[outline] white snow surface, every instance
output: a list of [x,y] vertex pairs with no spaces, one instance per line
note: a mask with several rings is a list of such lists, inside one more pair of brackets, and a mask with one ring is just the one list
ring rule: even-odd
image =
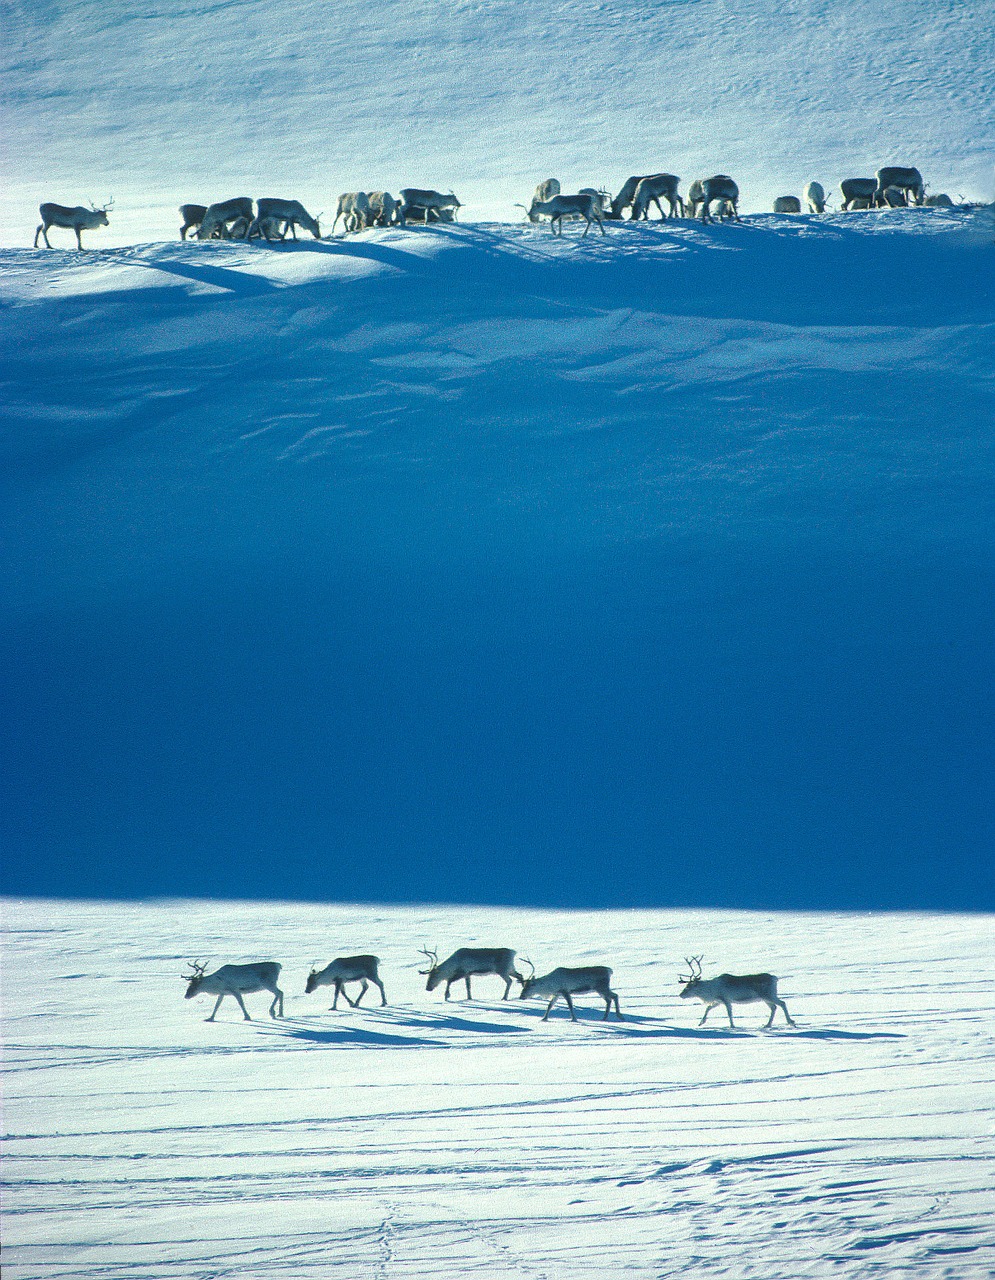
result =
[[[121,904],[10,900],[5,901],[5,1276],[10,1280],[251,1280],[452,1276],[513,1277],[894,1277],[982,1280],[993,1268],[992,1013],[992,916],[648,911],[557,913],[529,910],[187,901]],[[610,963],[625,1020],[603,1022],[598,1000],[580,996],[576,1025],[561,1006],[543,1023],[544,1002],[500,1001],[500,979],[476,979],[472,1002],[425,992],[419,947],[512,945],[544,971],[558,964]],[[704,951],[706,972],[773,970],[797,1026],[763,1030],[763,1006],[737,1006],[735,1031],[716,1010],[699,1029],[700,1004],[676,999],[683,955]],[[222,962],[279,959],[286,1018],[266,1018],[267,993],[247,997],[250,1023],[228,999],[212,1025],[204,1021],[214,997],[184,1001],[180,974],[190,958]],[[311,961],[376,951],[389,1002],[329,1012],[330,990],[302,994]]]
[[418,187],[455,188],[468,220],[510,219],[541,178],[557,176],[566,190],[605,185],[615,192],[630,174],[668,170],[685,181],[723,171],[738,179],[747,211],[769,210],[776,195],[800,194],[813,178],[834,192],[841,178],[870,175],[883,164],[918,164],[932,190],[991,200],[995,122],[988,69],[995,23],[990,4],[950,0],[575,0],[525,6],[517,0],[343,0],[338,3],[192,0],[166,6],[131,0],[12,0],[5,6],[0,75],[4,130],[0,246],[30,244],[41,200],[74,205],[113,196],[116,207],[103,246],[176,236],[178,205],[238,195],[293,197],[329,214],[340,191]]

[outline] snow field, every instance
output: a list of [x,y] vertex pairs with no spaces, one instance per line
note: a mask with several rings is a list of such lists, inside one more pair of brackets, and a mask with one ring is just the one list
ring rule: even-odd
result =
[[[812,915],[654,911],[565,913],[496,909],[178,902],[119,904],[6,901],[6,1272],[16,1280],[155,1277],[482,1276],[756,1276],[897,1276],[982,1278],[992,1267],[990,1090],[991,918],[914,915]],[[425,993],[419,947],[510,944],[545,970],[559,964],[610,963],[626,1020],[602,1022],[597,999],[579,998],[576,1026],[562,1009],[542,1024],[543,1001],[497,1000],[500,979],[478,979],[472,1003]],[[707,972],[773,970],[798,1027],[762,1032],[763,1006],[737,1007],[734,1032],[719,1021],[697,1028],[702,1005],[676,999],[683,955],[705,950]],[[185,1002],[180,974],[192,956],[223,962],[280,958],[287,1018],[268,1020],[265,994],[247,997],[251,1023],[227,1000],[213,1025],[204,1022],[214,998]],[[329,992],[302,995],[310,962],[367,950],[379,953],[389,1004],[328,1012]]]

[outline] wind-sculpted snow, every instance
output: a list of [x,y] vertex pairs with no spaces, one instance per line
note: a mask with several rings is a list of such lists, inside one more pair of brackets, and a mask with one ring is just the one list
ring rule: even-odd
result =
[[[913,1277],[917,1280],[979,1280],[991,1274],[995,1244],[990,1212],[995,1160],[987,1114],[992,1074],[990,917],[787,915],[685,912],[557,913],[506,910],[174,902],[136,905],[5,902],[5,1275],[11,1280],[174,1280],[472,1275],[484,1277],[672,1276]],[[479,979],[472,1003],[425,992],[420,946],[512,945],[540,965],[610,963],[626,1021],[603,1023],[598,998],[579,998],[577,1025],[563,1011],[541,1023],[545,1001],[500,1001],[501,979]],[[701,1006],[676,999],[683,955],[703,951],[707,971],[773,969],[799,1026],[763,1032],[764,1007],[737,1007],[737,1028],[697,1026]],[[231,1003],[208,1025],[212,997],[187,1003],[180,975],[192,956],[217,963],[279,959],[287,1018],[270,1021],[265,996],[247,997],[252,1023]],[[310,962],[366,949],[378,952],[391,1004],[329,1012],[330,991],[303,994]]]
[[3,252],[0,375],[5,406],[0,614],[8,687],[5,822],[11,890],[114,895],[149,892],[403,900],[468,899],[555,905],[739,905],[991,908],[975,862],[989,850],[991,582],[991,214],[905,209],[824,219],[757,217],[739,226],[615,226],[603,242],[528,226],[376,231],[345,243],[148,245],[100,253]]
[[41,200],[73,204],[114,194],[115,210],[101,243],[120,244],[179,235],[178,205],[241,195],[296,198],[330,218],[340,192],[409,187],[454,188],[463,205],[461,220],[507,219],[541,179],[555,175],[568,193],[591,185],[618,191],[630,175],[667,171],[689,183],[716,172],[731,174],[739,184],[744,212],[770,209],[776,196],[801,193],[814,178],[837,200],[840,179],[873,175],[881,165],[918,165],[931,191],[991,200],[990,21],[983,8],[952,0],[802,0],[787,6],[778,0],[566,0],[554,6],[495,0],[337,0],[333,22],[320,0],[150,3],[145,0],[77,0],[68,5],[15,2],[6,6],[0,73],[7,150],[0,245],[30,244]]

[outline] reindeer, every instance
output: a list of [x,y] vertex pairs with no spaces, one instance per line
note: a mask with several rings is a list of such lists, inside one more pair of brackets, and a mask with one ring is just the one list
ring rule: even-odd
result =
[[283,223],[283,236],[290,230],[296,242],[296,226],[300,225],[311,233],[315,239],[321,240],[319,219],[310,215],[299,201],[276,198],[262,198],[257,201],[256,216],[245,235],[247,239],[258,233],[268,241],[272,238],[267,232],[272,226],[272,219]]
[[[679,178],[671,174],[658,174],[642,179],[637,185],[632,202],[631,220],[648,219],[649,204],[655,203],[662,219],[668,216],[672,218],[684,215],[684,203],[678,193]],[[665,214],[660,202],[661,196],[669,205],[669,215]]]
[[843,198],[842,210],[846,211],[853,208],[870,208],[873,202],[878,180],[871,178],[850,178],[841,181],[840,187]]
[[472,999],[470,981],[471,976],[495,975],[502,977],[506,983],[503,999],[507,1000],[513,979],[523,982],[524,980],[514,967],[516,953],[512,949],[500,948],[460,948],[440,964],[436,951],[420,950],[430,963],[430,970],[418,971],[428,978],[426,990],[431,992],[442,982],[446,982],[445,999],[450,1000],[450,988],[455,982],[464,981],[466,986],[466,999]]
[[81,206],[71,208],[48,202],[42,203],[39,208],[42,222],[36,230],[33,247],[37,248],[39,233],[43,236],[46,247],[51,248],[47,233],[50,227],[55,226],[75,231],[79,250],[83,250],[80,231],[109,225],[107,214],[113,206],[113,200],[109,200],[101,210],[92,202],[89,210]]
[[[438,220],[455,221],[455,211],[462,207],[454,193],[443,194],[430,189],[421,189],[405,188],[400,191],[401,200],[398,210],[398,222],[404,227],[409,216],[417,210],[421,210],[426,225],[433,213]],[[451,211],[451,216],[443,217],[446,210]]]
[[218,235],[225,238],[229,225],[245,218],[250,224],[253,218],[253,200],[247,197],[237,197],[208,206],[196,234],[198,239],[211,239]]
[[[358,1007],[371,982],[380,989],[383,1007],[387,1004],[384,987],[378,975],[379,958],[371,954],[337,958],[319,972],[313,964],[307,980],[305,994],[310,994],[320,986],[334,986],[335,996],[331,1009],[336,1009],[340,992],[351,1007]],[[362,982],[362,987],[355,1000],[351,1000],[343,988],[345,983]]]
[[625,209],[632,204],[638,187],[642,182],[661,175],[655,174],[648,175],[634,175],[629,177],[616,197],[611,200],[605,216],[611,220],[620,220]]
[[207,211],[207,206],[191,203],[180,205],[179,210],[183,219],[183,224],[180,230],[181,240],[186,240],[188,230],[196,230],[202,225],[204,217]]
[[367,193],[370,215],[370,225],[385,226],[393,225],[396,219],[398,203],[390,192],[375,191]]
[[555,177],[541,181],[537,186],[533,196],[533,201],[544,202],[561,193],[561,184]]
[[530,966],[531,973],[523,982],[520,1000],[534,996],[551,996],[542,1021],[547,1020],[556,1001],[561,995],[565,999],[573,1022],[577,1020],[571,996],[575,994],[598,993],[605,1001],[606,1006],[603,1020],[607,1020],[613,1003],[618,1020],[622,1020],[617,994],[609,986],[613,970],[605,966],[593,966],[574,968],[561,967],[540,978],[536,978],[534,965],[525,956],[522,961]]
[[815,214],[823,214],[826,210],[826,198],[825,191],[820,183],[813,181],[808,184],[805,193],[805,197],[811,212]]
[[233,996],[241,1007],[245,1020],[251,1020],[243,999],[243,994],[266,990],[274,993],[274,999],[269,1009],[270,1018],[283,1017],[283,993],[276,983],[282,966],[278,963],[270,962],[225,965],[212,973],[206,975],[206,965],[191,961],[192,973],[181,975],[188,984],[185,998],[190,999],[199,993],[217,994],[218,998],[211,1015],[205,1020],[212,1023],[223,999],[228,995]]
[[540,216],[549,217],[552,233],[557,235],[557,225],[562,236],[562,221],[564,217],[584,217],[586,224],[582,238],[586,237],[592,222],[596,222],[604,236],[604,214],[600,195],[590,190],[574,195],[558,195],[544,202],[534,200],[527,212],[530,222],[537,222]]
[[[370,199],[366,192],[344,192],[339,196],[337,207],[330,234],[334,234],[337,223],[341,216],[344,220],[345,233],[362,231],[374,221]],[[381,197],[381,209],[383,208],[382,201],[384,193],[379,193]]]
[[881,207],[891,203],[887,196],[888,190],[893,187],[898,188],[903,194],[907,194],[907,201],[919,206],[923,203],[925,188],[919,169],[896,166],[890,166],[877,170],[876,183],[873,199],[876,206]]
[[773,212],[782,214],[793,213],[801,213],[801,203],[797,196],[782,196],[775,199],[773,207]]
[[[710,216],[710,207],[713,202],[719,202],[731,209],[732,220],[740,221],[738,210],[739,191],[738,186],[732,178],[726,175],[718,174],[700,181],[700,202],[696,199],[696,205],[700,203],[701,221],[706,223],[712,220]],[[728,216],[723,212],[722,217]]]
[[730,1027],[734,1027],[731,1004],[765,1002],[771,1011],[766,1028],[772,1025],[777,1007],[781,1008],[789,1025],[796,1026],[783,1002],[777,995],[777,977],[767,973],[738,976],[724,973],[713,979],[706,980],[701,977],[701,956],[684,958],[690,972],[678,980],[684,985],[680,993],[681,999],[696,998],[706,1003],[706,1010],[699,1024],[703,1026],[710,1010],[720,1004],[725,1006],[729,1020]]

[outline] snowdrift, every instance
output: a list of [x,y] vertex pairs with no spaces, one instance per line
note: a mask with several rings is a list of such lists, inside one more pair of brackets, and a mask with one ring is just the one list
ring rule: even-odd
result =
[[578,904],[985,908],[994,905],[976,863],[990,848],[988,792],[992,551],[989,521],[992,309],[990,215],[922,209],[825,218],[757,216],[740,226],[638,225],[560,241],[529,225],[383,231],[326,243],[148,245],[97,253],[4,251],[2,363],[5,402],[2,617],[8,708],[6,828],[12,891],[109,894],[154,892]]

